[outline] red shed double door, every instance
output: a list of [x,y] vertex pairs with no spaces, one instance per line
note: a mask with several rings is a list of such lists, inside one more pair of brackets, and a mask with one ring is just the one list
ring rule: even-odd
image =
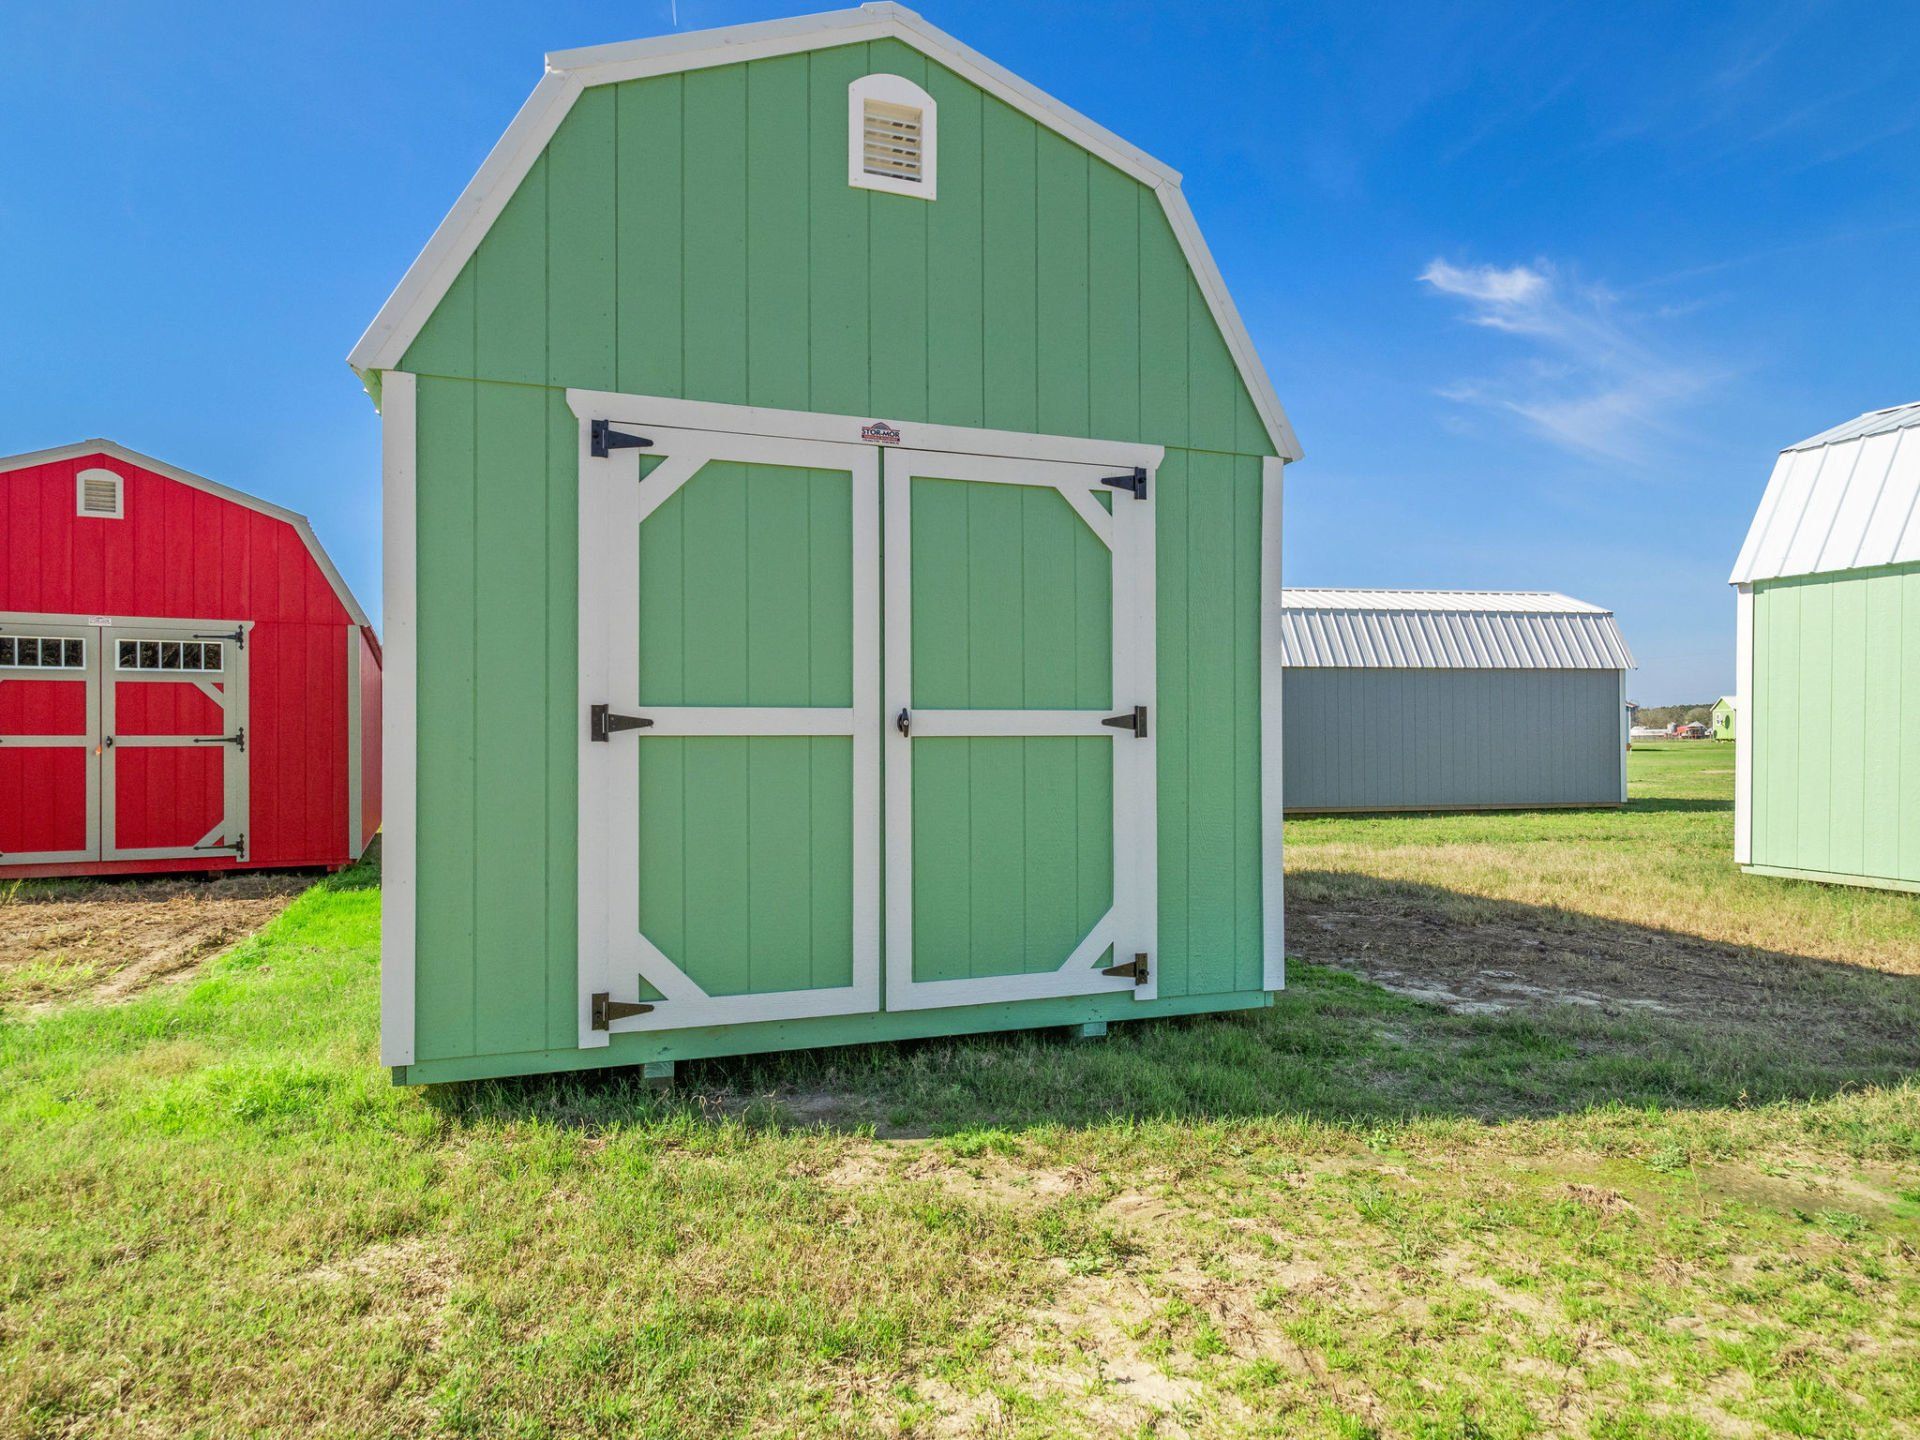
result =
[[192,621],[0,614],[0,866],[175,859],[245,859],[248,805],[246,624],[232,621]]

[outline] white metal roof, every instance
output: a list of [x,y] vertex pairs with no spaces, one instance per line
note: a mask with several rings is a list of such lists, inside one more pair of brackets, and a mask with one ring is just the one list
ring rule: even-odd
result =
[[1920,402],[1870,412],[1788,448],[1780,454],[1729,580],[1735,584],[1920,561]]
[[0,476],[19,470],[85,456],[103,455],[210,494],[292,525],[354,624],[370,631],[370,621],[314,533],[310,521],[303,515],[104,438],[93,438],[54,448],[0,458]]
[[895,3],[867,3],[858,8],[549,53],[546,73],[347,358],[378,401],[378,373],[395,367],[585,89],[600,85],[884,38],[899,40],[1135,178],[1155,191],[1278,455],[1289,462],[1301,458],[1300,445],[1181,190],[1179,173]]
[[1332,668],[1633,669],[1635,661],[1610,611],[1554,592],[1504,592],[1291,588],[1283,590],[1282,636],[1284,666]]

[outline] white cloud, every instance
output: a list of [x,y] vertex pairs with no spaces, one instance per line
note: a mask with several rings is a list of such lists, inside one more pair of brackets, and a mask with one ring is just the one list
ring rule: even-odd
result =
[[1710,382],[1712,376],[1641,337],[1642,322],[1623,313],[1617,298],[1603,287],[1579,283],[1550,263],[1460,266],[1436,257],[1418,277],[1437,292],[1463,303],[1466,322],[1523,338],[1529,348],[1496,374],[1453,382],[1439,389],[1442,398],[1508,415],[1565,449],[1590,456],[1633,462],[1646,461],[1659,442],[1673,439],[1672,414]]
[[1546,276],[1524,265],[1503,269],[1494,266],[1458,267],[1436,257],[1419,278],[1442,292],[1474,300],[1487,307],[1489,315],[1526,308],[1548,292],[1552,286]]

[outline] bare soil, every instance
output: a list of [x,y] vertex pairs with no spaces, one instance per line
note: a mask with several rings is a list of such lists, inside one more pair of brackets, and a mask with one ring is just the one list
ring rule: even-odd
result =
[[81,999],[111,1004],[157,984],[175,982],[192,974],[200,964],[266,925],[314,881],[312,874],[250,873],[209,878],[181,877],[75,882],[28,882],[0,892],[0,1012],[29,1013]]
[[1577,1005],[1611,1016],[1642,1013],[1731,1028],[1792,1028],[1797,1044],[1810,1042],[1809,1028],[1841,1032],[1853,1043],[1912,1043],[1902,1011],[1912,1001],[1916,979],[1871,967],[1769,951],[1646,926],[1559,915],[1540,907],[1482,902],[1473,915],[1432,900],[1424,889],[1386,886],[1371,895],[1288,901],[1288,954],[1355,973],[1387,989],[1464,1014],[1492,1014],[1549,1005]]

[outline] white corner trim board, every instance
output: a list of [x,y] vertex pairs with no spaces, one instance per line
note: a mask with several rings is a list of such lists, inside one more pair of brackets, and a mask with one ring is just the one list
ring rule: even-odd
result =
[[383,796],[382,833],[381,1063],[393,1067],[415,1062],[415,990],[417,810],[415,736],[417,711],[416,432],[416,381],[412,374],[390,371],[383,386],[382,445],[384,547],[383,592],[387,631],[383,653],[382,696]]
[[545,74],[347,358],[353,369],[374,388],[379,373],[394,370],[585,88],[877,39],[897,39],[1154,189],[1277,452],[1286,461],[1301,458],[1297,438],[1181,191],[1179,174],[898,5],[874,4],[851,10],[552,53]]
[[1734,858],[1738,865],[1752,864],[1753,795],[1753,761],[1755,741],[1754,608],[1753,585],[1742,583],[1736,589],[1735,769],[1736,775]]
[[1284,661],[1284,612],[1282,563],[1284,460],[1270,457],[1263,461],[1260,608],[1260,653],[1261,877],[1263,988],[1271,991],[1285,988],[1284,919],[1284,819],[1282,725],[1282,692]]

